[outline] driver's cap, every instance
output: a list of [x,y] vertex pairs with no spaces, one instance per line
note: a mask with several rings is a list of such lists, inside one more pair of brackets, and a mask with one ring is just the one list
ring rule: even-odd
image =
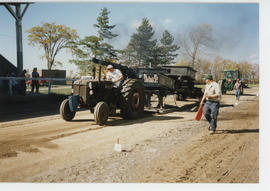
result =
[[108,69],[112,69],[114,67],[112,65],[108,65],[107,68]]

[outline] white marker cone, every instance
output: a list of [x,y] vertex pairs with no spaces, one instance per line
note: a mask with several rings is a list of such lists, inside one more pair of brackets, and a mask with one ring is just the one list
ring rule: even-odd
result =
[[118,137],[117,142],[114,146],[114,150],[118,152],[121,152],[122,151],[122,147],[120,143],[119,145],[119,139]]

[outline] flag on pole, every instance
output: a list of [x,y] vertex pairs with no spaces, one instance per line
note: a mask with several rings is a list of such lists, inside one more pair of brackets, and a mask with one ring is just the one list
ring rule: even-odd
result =
[[203,105],[200,105],[199,109],[198,110],[196,115],[195,120],[199,121],[201,119],[203,111]]

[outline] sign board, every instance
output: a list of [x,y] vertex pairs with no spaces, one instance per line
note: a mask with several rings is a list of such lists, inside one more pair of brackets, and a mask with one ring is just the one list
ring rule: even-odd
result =
[[[44,78],[66,78],[66,70],[48,70],[42,69],[41,72],[41,76]],[[65,85],[66,83],[66,81],[52,81],[53,84],[58,85]]]

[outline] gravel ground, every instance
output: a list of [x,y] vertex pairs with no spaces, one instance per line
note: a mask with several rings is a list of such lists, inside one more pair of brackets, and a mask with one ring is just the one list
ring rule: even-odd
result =
[[[207,129],[208,124],[204,118],[198,122],[194,120],[198,105],[192,100],[176,103],[181,106],[179,110],[163,114],[146,114],[141,118],[134,120],[123,120],[119,118],[111,118],[107,125],[102,127],[95,125],[92,118],[89,119],[89,111],[84,111],[77,114],[73,122],[63,122],[58,115],[6,122],[0,124],[0,147],[1,151],[0,156],[0,181],[5,182],[62,182],[75,183],[79,182],[108,183],[259,183],[259,121],[258,96],[257,98],[258,88],[246,89],[246,95],[242,97],[238,105],[234,105],[234,95],[224,95],[218,122],[218,130],[215,135],[210,135]],[[122,152],[117,152],[112,149],[118,137],[123,148]],[[175,101],[169,98],[166,103],[170,104]]]

